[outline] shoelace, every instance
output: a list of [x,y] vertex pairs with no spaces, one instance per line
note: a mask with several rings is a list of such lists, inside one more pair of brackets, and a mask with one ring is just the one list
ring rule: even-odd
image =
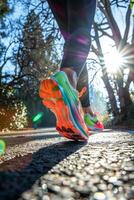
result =
[[87,89],[86,85],[85,88],[84,86],[80,92],[79,91],[78,97],[80,98],[86,93]]

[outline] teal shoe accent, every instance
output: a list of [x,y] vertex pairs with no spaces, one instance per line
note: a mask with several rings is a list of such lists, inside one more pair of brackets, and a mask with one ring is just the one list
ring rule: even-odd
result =
[[56,73],[52,76],[52,80],[53,78],[59,85],[63,87],[66,94],[68,98],[76,104],[74,105],[78,105],[78,99],[79,101],[78,97],[78,93],[77,90],[74,89],[71,85],[65,72],[61,71]]

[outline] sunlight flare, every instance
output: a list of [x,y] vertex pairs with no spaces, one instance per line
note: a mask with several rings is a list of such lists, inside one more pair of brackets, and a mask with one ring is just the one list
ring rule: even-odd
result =
[[104,55],[104,61],[107,68],[107,71],[110,73],[117,73],[122,66],[123,66],[124,62],[124,57],[120,54],[122,53],[119,53],[116,49],[112,48],[109,52]]

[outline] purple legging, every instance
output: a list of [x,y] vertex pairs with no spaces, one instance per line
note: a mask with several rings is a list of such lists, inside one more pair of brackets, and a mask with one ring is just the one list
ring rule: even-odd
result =
[[65,67],[68,67],[74,70],[77,74],[79,78],[77,88],[79,91],[85,86],[87,87],[87,91],[83,97],[81,98],[81,102],[83,107],[86,107],[90,105],[89,97],[88,82],[88,75],[87,68],[85,64],[90,48],[91,41],[90,37],[90,33],[92,25],[94,18],[96,6],[96,0],[48,0],[48,3],[56,20],[61,32],[62,36],[63,36],[65,41],[63,58],[61,64],[61,69]]

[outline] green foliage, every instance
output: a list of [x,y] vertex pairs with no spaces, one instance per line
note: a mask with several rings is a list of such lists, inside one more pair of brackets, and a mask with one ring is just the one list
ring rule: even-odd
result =
[[0,107],[0,121],[1,121],[0,125],[0,129],[1,131],[20,130],[27,127],[28,123],[27,116],[27,111],[26,106],[22,103],[24,102],[13,102],[11,107],[11,105],[3,106],[5,107]]
[[[55,52],[53,48],[54,46],[54,38],[50,35],[46,38],[44,38],[43,31],[42,27],[41,26],[39,16],[33,11],[31,11],[27,18],[23,28],[21,41],[20,44],[17,54],[16,55],[15,54],[17,63],[19,66],[22,76],[25,75],[23,79],[23,83],[20,88],[17,92],[19,97],[24,101],[27,108],[28,116],[28,117],[32,122],[32,126],[36,125],[37,126],[41,126],[42,122],[44,127],[45,126],[49,126],[49,124],[54,124],[54,120],[55,120],[52,114],[47,113],[47,117],[50,114],[49,122],[48,120],[46,124],[46,110],[42,104],[41,100],[38,96],[39,84],[40,80],[50,76],[57,68],[57,61]],[[43,111],[44,115],[44,116],[36,122],[32,121],[34,116],[41,112],[42,113]]]
[[105,115],[107,112],[107,99],[104,97],[102,92],[98,90],[97,90],[93,87],[92,86],[92,91],[90,88],[90,93],[92,92],[91,96],[90,97],[91,105],[94,111],[94,112],[98,112],[102,114],[100,115]]
[[0,0],[0,18],[2,18],[5,14],[9,12],[9,5],[7,0]]
[[127,120],[126,120],[128,125],[133,125],[134,128],[134,104],[130,106],[129,105],[128,111]]
[[0,110],[0,130],[3,131],[13,130],[22,129],[26,127],[27,127],[28,124],[27,111],[26,107],[22,101],[16,98],[15,93],[15,89],[11,87],[4,87],[3,85],[3,89],[1,92]]
[[[40,20],[38,15],[33,11],[31,11],[29,15],[28,14],[27,19],[24,25],[23,33],[22,37],[22,41],[20,45],[20,48],[17,55],[17,61],[21,69],[23,74],[30,74],[32,78],[33,76],[38,80],[45,78],[51,74],[56,68],[55,57],[53,49],[54,44],[53,43],[53,38],[51,35],[44,39],[43,32],[43,30],[40,24]],[[50,69],[49,65],[50,66],[52,67]],[[31,80],[33,79],[29,79],[29,81]]]
[[133,9],[134,4],[134,0],[130,0],[130,9]]

